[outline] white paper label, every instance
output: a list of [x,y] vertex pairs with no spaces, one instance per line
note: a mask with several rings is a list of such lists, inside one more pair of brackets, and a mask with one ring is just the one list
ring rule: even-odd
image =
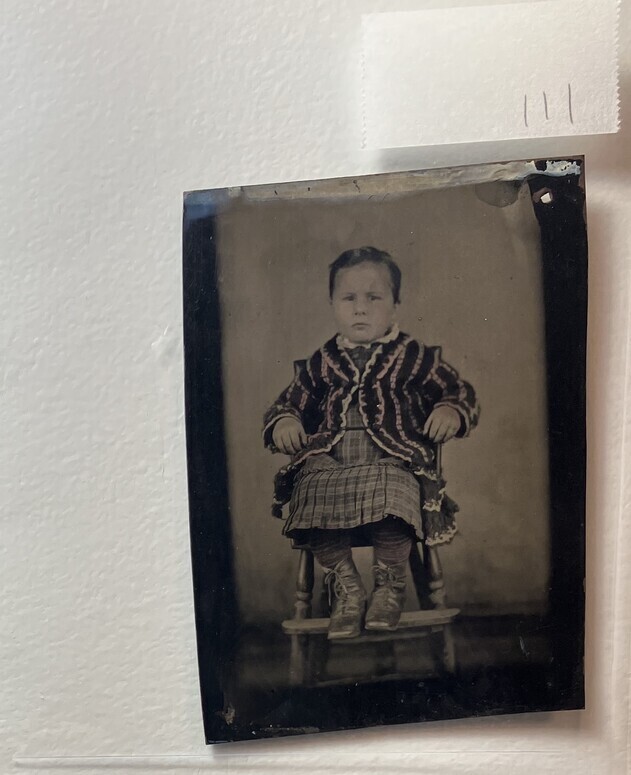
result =
[[378,148],[616,132],[619,124],[618,93],[617,34],[618,3],[614,0],[553,0],[512,4],[373,14],[362,16],[363,147]]

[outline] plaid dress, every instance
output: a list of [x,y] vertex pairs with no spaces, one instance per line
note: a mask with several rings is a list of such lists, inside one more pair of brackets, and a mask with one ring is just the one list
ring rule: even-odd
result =
[[[402,460],[388,455],[374,442],[364,427],[355,394],[347,411],[345,432],[337,444],[327,453],[319,453],[308,458],[297,476],[289,506],[289,514],[283,530],[284,535],[300,538],[302,531],[313,529],[346,529],[357,528],[383,520],[386,516],[398,517],[410,525],[419,541],[422,537],[420,484]],[[358,347],[347,350],[360,372],[363,372],[373,348]]]

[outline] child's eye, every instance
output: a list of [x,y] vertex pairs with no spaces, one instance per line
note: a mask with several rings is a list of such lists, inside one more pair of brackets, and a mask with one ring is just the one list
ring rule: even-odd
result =
[[346,300],[350,301],[354,300],[355,297],[352,295],[348,294],[343,296],[343,300]]
[[372,295],[368,298],[372,301],[376,300],[380,300],[382,297],[378,295]]

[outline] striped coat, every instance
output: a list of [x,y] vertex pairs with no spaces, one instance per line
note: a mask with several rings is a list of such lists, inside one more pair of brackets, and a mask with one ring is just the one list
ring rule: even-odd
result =
[[458,507],[445,493],[444,481],[437,471],[437,446],[422,434],[424,425],[433,408],[444,405],[452,406],[461,417],[460,437],[466,436],[478,422],[479,408],[473,387],[459,378],[456,371],[442,359],[440,348],[427,346],[396,330],[375,348],[361,375],[337,336],[331,339],[307,360],[295,361],[294,379],[265,413],[263,434],[265,446],[276,452],[272,437],[274,425],[283,416],[293,416],[302,423],[308,436],[308,443],[276,476],[272,513],[279,518],[282,514],[282,506],[289,501],[296,476],[307,457],[331,450],[344,434],[347,410],[353,396],[357,392],[359,410],[367,431],[375,443],[387,453],[406,462],[421,484],[422,499],[421,508],[425,541],[429,544],[445,543],[456,532],[454,515]]

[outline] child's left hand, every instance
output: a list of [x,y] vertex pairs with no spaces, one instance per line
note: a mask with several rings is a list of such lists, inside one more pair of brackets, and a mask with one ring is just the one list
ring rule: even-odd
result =
[[439,443],[443,443],[454,437],[459,430],[461,425],[461,419],[458,411],[449,406],[444,405],[434,409],[428,418],[423,429],[423,433],[429,437],[434,442]]

